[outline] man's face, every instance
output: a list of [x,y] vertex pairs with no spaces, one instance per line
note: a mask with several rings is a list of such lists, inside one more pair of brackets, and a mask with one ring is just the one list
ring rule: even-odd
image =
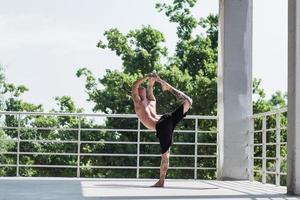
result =
[[142,100],[145,99],[146,99],[146,89],[141,87],[140,86],[138,90],[139,94],[139,95]]

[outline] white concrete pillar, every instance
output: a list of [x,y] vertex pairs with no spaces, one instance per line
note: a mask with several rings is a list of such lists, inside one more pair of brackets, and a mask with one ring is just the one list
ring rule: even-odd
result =
[[300,0],[289,0],[288,3],[288,135],[287,139],[288,149],[288,160],[287,183],[287,187],[288,193],[300,195]]
[[253,0],[219,0],[219,54],[218,77],[218,98],[219,134],[218,141],[220,145],[218,151],[219,155],[218,164],[219,168],[217,178],[221,180],[231,179],[244,180],[249,179],[248,172],[249,161],[248,154],[248,131],[251,125],[248,116],[252,115],[252,9]]

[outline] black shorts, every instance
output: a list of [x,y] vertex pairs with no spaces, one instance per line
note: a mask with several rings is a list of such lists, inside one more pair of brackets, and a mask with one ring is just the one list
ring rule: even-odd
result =
[[176,126],[186,115],[186,113],[183,113],[183,104],[171,113],[167,113],[161,116],[161,117],[157,123],[156,126],[156,134],[157,138],[159,138],[161,149],[161,154],[165,153],[170,147],[173,143],[173,132]]

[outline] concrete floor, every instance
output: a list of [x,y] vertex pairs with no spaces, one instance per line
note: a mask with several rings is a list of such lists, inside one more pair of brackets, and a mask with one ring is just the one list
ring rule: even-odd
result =
[[169,199],[219,199],[217,200],[227,199],[300,199],[300,197],[289,197],[285,194],[287,188],[253,182],[245,181],[229,181],[175,180],[167,180],[165,188],[154,188],[148,187],[155,182],[154,180],[110,179],[87,179],[65,178],[0,178],[0,200],[87,200],[121,200],[132,199],[136,200],[141,199],[147,200],[158,199],[164,200]]

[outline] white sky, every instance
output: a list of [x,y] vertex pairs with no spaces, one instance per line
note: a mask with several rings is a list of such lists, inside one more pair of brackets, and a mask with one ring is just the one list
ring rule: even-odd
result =
[[[70,95],[78,106],[84,108],[86,112],[90,112],[93,106],[92,102],[86,102],[87,97],[84,86],[84,80],[77,78],[75,74],[78,68],[85,67],[90,68],[97,77],[104,75],[106,69],[121,69],[121,60],[111,52],[98,49],[96,45],[99,39],[103,39],[104,31],[115,26],[124,33],[132,29],[139,28],[143,25],[150,25],[164,33],[166,40],[166,46],[173,51],[176,41],[176,26],[169,23],[163,13],[158,13],[154,7],[157,0],[105,0],[91,0],[87,1],[79,0],[28,0],[24,1],[14,0],[0,0],[0,64],[4,65],[7,82],[26,85],[30,90],[22,97],[27,101],[43,104],[47,111],[55,106],[54,96]],[[286,91],[287,85],[287,0],[254,0],[254,23],[253,32],[254,36],[253,47],[253,77],[262,78],[262,86],[269,96],[277,90]],[[196,17],[204,17],[211,13],[218,13],[218,0],[198,0],[197,6],[193,10]]]

